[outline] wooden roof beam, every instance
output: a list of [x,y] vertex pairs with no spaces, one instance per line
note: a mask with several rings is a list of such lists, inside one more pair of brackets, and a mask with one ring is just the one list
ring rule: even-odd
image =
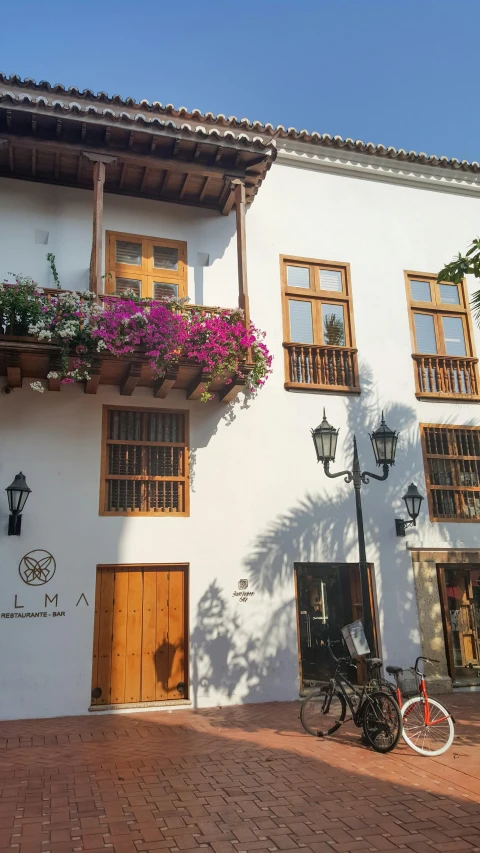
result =
[[223,177],[226,173],[232,178],[245,178],[245,169],[235,169],[222,167],[215,164],[204,165],[198,162],[182,160],[174,160],[149,154],[141,155],[118,150],[111,147],[108,154],[95,150],[87,151],[84,145],[47,140],[2,133],[1,138],[18,147],[30,150],[34,148],[38,151],[43,151],[47,153],[74,154],[82,154],[88,158],[94,159],[107,158],[103,161],[107,164],[116,160],[122,163],[154,169],[166,169],[216,178]]
[[190,176],[187,172],[183,181],[180,192],[180,198],[183,198],[185,194]]
[[225,185],[219,200],[219,206],[223,215],[227,216],[231,211],[235,202],[235,185],[234,187],[232,176],[225,176]]
[[128,165],[127,163],[123,163],[119,182],[119,190],[123,189],[125,182]]
[[85,382],[84,391],[87,394],[96,394],[99,386],[101,374],[101,362],[99,359],[95,359],[92,363],[88,372],[90,378]]
[[61,384],[62,362],[61,358],[59,354],[54,354],[50,356],[49,363],[49,373],[57,374],[51,377],[48,381],[48,387],[49,391],[54,391],[59,392],[61,389]]
[[162,399],[166,398],[171,389],[173,388],[178,376],[178,368],[175,370],[170,370],[161,378],[155,381],[153,388],[154,397]]
[[7,381],[8,388],[21,388],[22,384],[22,373],[20,359],[18,353],[7,353],[6,359]]
[[125,375],[120,386],[120,394],[123,396],[131,396],[139,381],[142,367],[141,363],[135,362],[130,363]]
[[209,177],[206,177],[198,199],[199,202],[202,202],[205,196],[208,186],[210,179]]
[[219,395],[219,400],[224,403],[229,403],[236,397],[239,392],[245,388],[246,384],[246,377],[237,373],[232,379],[232,383],[226,385]]
[[158,191],[158,195],[161,196],[166,188],[170,174],[168,169],[166,169],[163,177]]
[[201,371],[198,375],[192,382],[187,390],[186,394],[187,400],[196,400],[200,399],[201,395],[205,391],[206,387],[211,380],[210,374],[206,371]]
[[149,168],[145,167],[140,186],[140,193],[143,193],[146,187],[148,181],[149,173]]

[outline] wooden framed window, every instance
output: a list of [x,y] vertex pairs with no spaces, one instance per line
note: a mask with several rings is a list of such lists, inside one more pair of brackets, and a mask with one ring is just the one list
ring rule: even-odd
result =
[[158,299],[187,296],[187,246],[185,242],[107,231],[106,236],[106,267],[105,292],[121,296],[125,291],[132,290],[140,297]]
[[287,388],[306,388],[310,390],[338,390],[359,392],[357,363],[355,346],[349,265],[289,256],[281,256],[281,274],[284,324],[284,340]]
[[480,522],[480,428],[421,424],[420,427],[430,514],[431,521],[471,522]]
[[132,409],[121,407],[104,406],[103,415],[100,506],[100,515],[138,515],[187,516],[189,512],[188,429],[188,413],[161,409]]
[[418,397],[457,398],[467,398],[478,397],[478,373],[466,284],[438,283],[435,275],[406,272],[407,299],[409,308],[413,358],[415,367],[416,391]]

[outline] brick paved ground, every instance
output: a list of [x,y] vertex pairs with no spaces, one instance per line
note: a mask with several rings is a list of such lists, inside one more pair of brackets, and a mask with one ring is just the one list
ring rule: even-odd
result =
[[0,723],[0,853],[69,853],[73,851],[132,853],[147,851],[230,853],[303,850],[307,853],[353,853],[357,851],[440,851],[446,853],[480,850],[480,695],[458,694],[446,700],[457,718],[457,737],[449,753],[439,759],[424,759],[410,752],[404,744],[388,756],[377,755],[360,744],[358,731],[349,726],[329,741],[319,741],[303,733],[298,720],[298,704],[254,705],[200,712],[180,711]]

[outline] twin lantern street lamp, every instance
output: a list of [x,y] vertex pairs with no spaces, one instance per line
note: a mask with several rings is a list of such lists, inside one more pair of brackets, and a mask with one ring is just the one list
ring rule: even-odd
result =
[[[361,496],[361,484],[368,484],[371,478],[381,481],[386,480],[391,466],[394,465],[398,438],[398,432],[389,428],[385,422],[383,412],[380,426],[370,436],[377,467],[383,467],[383,474],[379,475],[366,471],[361,473],[355,435],[353,439],[353,464],[352,471],[347,470],[336,473],[330,473],[330,463],[334,462],[339,431],[328,423],[324,410],[322,423],[315,429],[311,430],[318,462],[322,463],[327,477],[332,478],[344,476],[346,483],[353,483],[355,493],[359,554],[359,564],[361,585],[364,629],[371,652],[375,654],[377,645],[375,637],[369,577],[367,565]],[[423,498],[415,487],[412,483],[403,498],[411,521],[396,520],[396,534],[405,536],[405,528],[411,525],[415,525]]]

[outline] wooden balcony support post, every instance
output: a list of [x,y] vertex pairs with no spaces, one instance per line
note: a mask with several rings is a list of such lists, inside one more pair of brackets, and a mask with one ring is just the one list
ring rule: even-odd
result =
[[246,201],[245,184],[241,179],[236,179],[231,182],[234,189],[236,216],[237,250],[239,292],[239,307],[244,311],[245,325],[248,328],[250,324],[250,314],[248,290],[247,275],[246,234]]
[[93,228],[92,247],[90,267],[90,279],[89,290],[97,295],[103,291],[102,280],[103,231],[103,199],[105,176],[105,165],[114,163],[117,158],[94,153],[84,152],[83,156],[93,162]]

